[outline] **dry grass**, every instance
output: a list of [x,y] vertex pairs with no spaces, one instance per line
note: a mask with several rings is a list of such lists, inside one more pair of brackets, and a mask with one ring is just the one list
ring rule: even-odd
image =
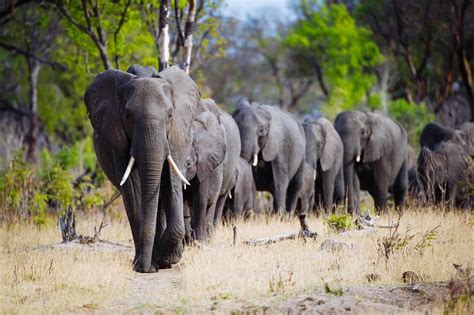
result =
[[[31,251],[35,246],[54,243],[60,239],[58,227],[53,226],[42,230],[27,225],[0,229],[1,248],[0,257],[0,312],[34,313],[38,311],[56,312],[84,308],[125,308],[130,309],[146,307],[188,310],[197,305],[207,305],[223,301],[250,304],[269,299],[283,300],[298,294],[322,289],[326,285],[332,288],[368,285],[366,274],[377,274],[381,276],[376,285],[402,285],[402,272],[413,271],[424,281],[431,282],[450,280],[455,274],[454,263],[472,267],[474,259],[474,215],[470,213],[436,211],[432,209],[407,210],[401,218],[399,232],[403,237],[406,231],[414,236],[405,247],[394,252],[387,260],[379,254],[378,239],[389,234],[388,230],[380,229],[378,234],[366,235],[355,231],[345,235],[328,233],[320,218],[313,217],[309,219],[310,227],[321,234],[317,241],[292,240],[270,245],[254,247],[243,245],[241,240],[298,231],[299,225],[296,219],[289,222],[278,222],[272,218],[237,224],[239,240],[236,246],[232,246],[233,231],[231,227],[220,227],[211,242],[201,249],[194,247],[187,249],[181,262],[170,271],[162,271],[154,275],[140,275],[131,272],[132,251],[108,253],[96,251],[45,249]],[[126,222],[113,220],[103,233],[101,238],[129,245],[130,232]],[[333,253],[322,252],[319,245],[327,238],[349,242],[355,245],[355,249]],[[429,245],[420,250],[415,248],[425,233],[438,225],[436,236]],[[92,233],[94,222],[81,218],[78,233]],[[396,220],[396,214],[382,216],[378,221],[386,223],[390,220]]]

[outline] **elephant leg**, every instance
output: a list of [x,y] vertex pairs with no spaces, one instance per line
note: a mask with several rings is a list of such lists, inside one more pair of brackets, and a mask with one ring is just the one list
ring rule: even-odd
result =
[[205,239],[208,240],[211,238],[213,232],[214,224],[214,220],[216,212],[216,202],[218,201],[215,201],[211,203],[207,209],[205,219],[206,222],[205,227]]
[[192,238],[191,216],[191,209],[188,200],[184,199],[183,202],[183,210],[185,226],[185,244],[187,244],[187,245],[191,244]]
[[405,197],[408,187],[408,181],[407,162],[405,161],[402,166],[395,180],[392,190],[395,206],[397,208],[403,206],[404,201]]
[[213,220],[214,227],[215,226],[222,222],[222,217],[225,204],[225,203],[227,199],[228,193],[225,194],[218,197],[215,209],[215,214]]
[[340,204],[344,202],[345,195],[344,186],[344,179],[343,170],[341,167],[340,169],[336,176],[335,182],[334,193],[335,195],[333,201],[334,199],[337,204]]
[[280,165],[280,164],[274,161],[272,164],[273,180],[274,178],[273,187],[273,199],[274,197],[273,204],[274,207],[273,212],[281,216],[285,210],[287,193],[289,182],[288,177],[286,173],[284,165]]
[[354,210],[354,214],[359,215],[360,215],[360,184],[358,175],[354,170],[353,179],[353,198]]
[[195,192],[193,200],[192,223],[192,227],[194,234],[194,238],[197,240],[203,240],[205,237],[206,220],[207,208],[207,196],[203,196],[202,194],[198,193],[199,189],[194,189]]
[[129,178],[121,188],[122,197],[132,234],[134,244],[135,252],[135,256],[133,262],[135,263],[140,255],[138,251],[139,228],[139,218],[138,214],[140,201],[140,188],[138,176],[138,173],[135,169],[131,174]]
[[295,210],[297,201],[301,191],[301,189],[303,186],[303,180],[304,176],[303,172],[304,168],[304,164],[302,162],[297,172],[291,181],[288,188],[287,195],[287,201],[286,208],[287,212],[292,212]]
[[389,185],[387,180],[386,179],[386,175],[385,177],[382,173],[380,174],[375,174],[374,179],[374,184],[373,188],[369,192],[373,198],[374,200],[375,209],[377,212],[384,211],[386,208],[386,202],[387,204]]
[[[153,254],[153,261],[157,263],[160,268],[170,268],[172,264],[176,264],[181,259],[184,249],[183,242],[185,234],[185,228],[183,208],[183,201],[182,182],[180,178],[170,173],[169,167],[165,167],[163,172],[164,184],[160,193],[162,197],[162,205],[158,212],[156,230],[155,235],[161,236],[158,242],[155,239]],[[166,223],[162,222],[166,216]],[[164,228],[163,232],[159,231]]]
[[335,183],[335,174],[329,170],[327,172],[322,173],[323,187],[324,206],[325,210],[329,213],[333,213],[333,196]]

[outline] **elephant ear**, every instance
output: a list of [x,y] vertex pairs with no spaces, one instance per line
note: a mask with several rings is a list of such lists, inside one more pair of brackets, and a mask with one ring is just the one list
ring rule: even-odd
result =
[[393,148],[394,139],[391,128],[401,128],[390,119],[379,113],[366,113],[368,116],[369,127],[371,130],[369,138],[366,147],[364,151],[363,161],[364,163],[371,162],[375,161],[379,159],[390,152]]
[[197,172],[198,180],[201,182],[207,178],[217,167],[223,163],[225,156],[226,151],[226,147],[225,143],[221,141],[216,137],[208,132],[203,132],[196,138],[197,144],[195,147],[197,158]]
[[177,159],[180,163],[182,166],[185,161],[181,161],[186,154],[183,151],[187,145],[182,145],[187,142],[190,144],[192,137],[192,132],[191,128],[200,99],[200,93],[198,88],[192,79],[182,70],[177,66],[172,66],[158,73],[158,77],[165,79],[170,85],[171,89],[171,94],[173,106],[173,118],[168,133],[168,140],[170,144],[170,149],[176,162]]
[[331,123],[325,118],[320,118],[317,122],[321,127],[325,140],[324,148],[323,148],[320,160],[321,167],[323,171],[327,171],[334,163],[336,159],[337,153],[339,146],[340,139],[338,134]]
[[258,110],[262,113],[262,117],[269,123],[269,129],[266,142],[262,150],[262,155],[264,160],[268,162],[274,160],[276,156],[282,149],[282,144],[284,136],[283,131],[283,127],[279,118],[278,117],[277,109],[273,108],[270,106],[261,106]]
[[86,105],[89,117],[95,132],[95,136],[106,142],[108,146],[121,152],[127,150],[126,146],[127,144],[125,131],[123,126],[120,112],[121,98],[121,90],[123,86],[132,80],[136,76],[119,70],[106,70],[95,77],[95,78],[87,90],[84,96],[84,101]]

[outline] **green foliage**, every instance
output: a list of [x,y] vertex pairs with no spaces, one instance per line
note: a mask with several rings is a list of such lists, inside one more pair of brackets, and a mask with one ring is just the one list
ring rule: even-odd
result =
[[[71,147],[62,149],[55,155],[51,155],[49,151],[45,150],[41,152],[41,162],[36,167],[23,161],[23,152],[18,152],[8,168],[4,169],[0,174],[0,213],[2,218],[8,221],[14,220],[31,219],[35,224],[42,225],[48,223],[49,213],[60,214],[70,205],[74,205],[79,209],[90,211],[105,204],[105,197],[98,189],[104,180],[104,175],[96,166],[92,157],[91,140],[86,138],[83,142],[79,142]],[[72,168],[78,169],[78,165],[82,165],[90,171],[96,170],[97,178],[94,182],[89,176],[83,176],[76,186]]]
[[322,109],[325,113],[332,117],[336,112],[353,108],[365,99],[367,94],[377,80],[372,69],[383,59],[377,45],[372,39],[369,29],[357,25],[354,19],[343,5],[322,6],[314,8],[310,12],[306,12],[306,18],[298,21],[291,30],[287,38],[287,42],[290,47],[310,57],[314,65],[320,66],[326,82],[330,87],[329,100]]
[[409,142],[413,147],[418,147],[418,140],[424,126],[435,119],[434,114],[430,112],[424,103],[416,104],[412,104],[408,102],[404,99],[396,99],[390,103],[388,109],[388,113],[394,118],[407,130]]
[[349,229],[352,228],[353,224],[353,219],[351,215],[349,214],[333,214],[329,216],[324,220],[324,224],[331,230],[337,232],[341,232]]

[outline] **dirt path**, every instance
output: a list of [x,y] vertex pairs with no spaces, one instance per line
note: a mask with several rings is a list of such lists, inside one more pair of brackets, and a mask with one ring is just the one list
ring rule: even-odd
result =
[[[167,291],[174,291],[178,288],[183,286],[178,269],[170,270],[161,270],[155,274],[137,274],[130,278],[130,293],[126,298],[114,301],[108,310],[121,312],[136,311],[143,313],[165,312],[206,313],[212,312],[223,313],[259,313],[312,314],[316,313],[323,314],[332,314],[355,313],[361,314],[382,313],[389,314],[412,313],[443,313],[443,304],[450,295],[452,284],[446,283],[418,283],[410,285],[385,287],[381,286],[367,286],[343,288],[339,295],[324,293],[322,288],[316,291],[287,298],[277,295],[264,300],[250,302],[233,300],[203,301],[198,304],[194,303],[187,303],[181,304],[177,301],[176,307],[157,305],[152,302],[159,295],[167,295]],[[471,278],[471,286],[474,284]],[[170,295],[169,300],[174,298]]]

